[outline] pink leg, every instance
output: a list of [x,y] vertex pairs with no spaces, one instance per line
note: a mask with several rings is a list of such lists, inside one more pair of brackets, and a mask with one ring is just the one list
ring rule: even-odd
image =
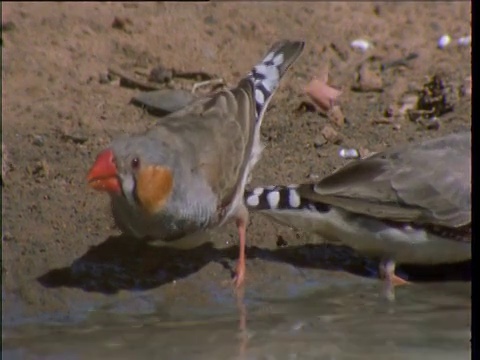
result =
[[244,283],[245,277],[245,257],[246,235],[246,221],[243,216],[235,221],[237,226],[239,237],[239,254],[237,266],[236,271],[236,275],[234,281],[236,288],[239,288]]
[[239,313],[239,356],[241,359],[245,358],[247,347],[248,339],[248,335],[246,323],[247,312],[246,307],[244,303],[244,287],[239,287],[236,292],[237,301],[237,305]]
[[386,280],[387,284],[391,287],[408,284],[408,281],[405,280],[399,277],[395,274],[395,262],[392,260],[385,260],[387,261],[382,261],[380,265],[380,273],[382,277]]

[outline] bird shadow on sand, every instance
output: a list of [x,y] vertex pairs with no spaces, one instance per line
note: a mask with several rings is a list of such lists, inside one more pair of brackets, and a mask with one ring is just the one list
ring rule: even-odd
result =
[[[142,242],[123,236],[109,238],[98,246],[91,247],[86,253],[76,260],[68,267],[51,270],[38,278],[39,283],[46,287],[72,287],[82,289],[86,291],[112,294],[122,290],[145,290],[152,289],[196,273],[211,262],[221,263],[232,277],[238,254],[238,245],[218,250],[209,242],[188,250],[165,246],[157,246],[147,242]],[[347,247],[328,244],[308,244],[297,246],[286,246],[272,250],[259,248],[254,246],[248,247],[246,253],[248,259],[261,259],[267,263],[272,262],[287,264],[300,268],[323,269],[328,277],[328,271],[343,271],[363,277],[377,277],[377,262],[364,258]],[[439,266],[404,266],[400,268],[400,274],[405,275],[412,281],[469,281],[471,277],[471,263],[467,262],[458,264]],[[268,267],[262,267],[262,277],[269,277]],[[272,279],[278,272],[278,266],[272,272]]]

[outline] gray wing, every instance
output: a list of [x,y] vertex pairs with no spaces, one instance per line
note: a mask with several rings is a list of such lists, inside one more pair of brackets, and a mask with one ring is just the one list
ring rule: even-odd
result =
[[223,205],[228,204],[234,197],[238,186],[242,183],[243,175],[248,171],[254,148],[259,140],[259,131],[264,113],[282,78],[288,69],[301,53],[304,47],[304,41],[282,41],[274,44],[262,60],[239,83],[235,88],[221,91],[211,96],[203,98],[181,110],[160,120],[162,129],[166,129],[173,134],[182,134],[182,151],[190,160],[190,164],[208,183]]
[[303,197],[337,206],[356,213],[398,221],[425,223],[453,227],[461,226],[471,222],[471,132],[465,132],[406,146],[390,149],[367,158],[350,163],[313,186],[303,185],[298,190]]

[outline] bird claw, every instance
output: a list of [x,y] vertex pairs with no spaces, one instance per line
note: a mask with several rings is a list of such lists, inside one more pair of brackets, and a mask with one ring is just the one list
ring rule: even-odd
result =
[[388,301],[395,301],[395,287],[397,286],[406,285],[410,283],[395,274],[395,262],[391,260],[383,260],[380,266],[380,277],[384,279],[385,283],[385,289],[384,294]]
[[395,262],[391,260],[385,260],[381,262],[380,267],[380,277],[384,279],[390,285],[394,287],[409,284],[409,282],[403,279],[395,274]]

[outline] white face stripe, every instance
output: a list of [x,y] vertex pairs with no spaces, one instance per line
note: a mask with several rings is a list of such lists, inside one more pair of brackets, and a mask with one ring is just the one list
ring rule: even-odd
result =
[[135,182],[132,175],[120,175],[121,184],[123,192],[128,202],[132,205],[136,205],[136,200],[135,202],[133,191],[134,193]]

